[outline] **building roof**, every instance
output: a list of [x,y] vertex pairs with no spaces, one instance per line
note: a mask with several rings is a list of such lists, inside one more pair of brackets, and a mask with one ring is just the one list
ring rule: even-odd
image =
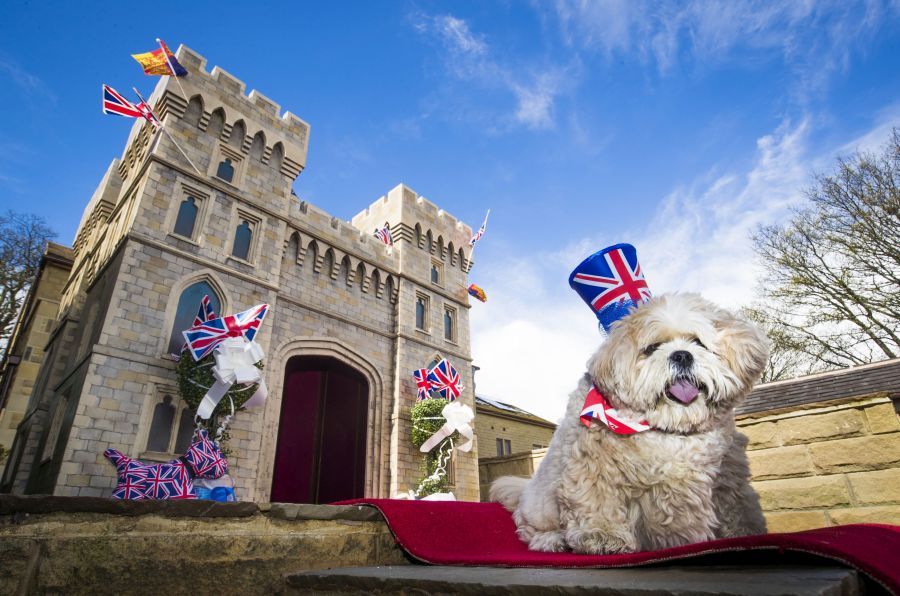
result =
[[762,384],[753,389],[743,405],[735,409],[735,413],[739,415],[838,399],[863,396],[883,393],[900,395],[900,357],[875,363],[815,374],[793,379]]
[[476,410],[480,413],[495,415],[523,420],[556,429],[556,424],[549,421],[516,406],[490,398],[476,395]]

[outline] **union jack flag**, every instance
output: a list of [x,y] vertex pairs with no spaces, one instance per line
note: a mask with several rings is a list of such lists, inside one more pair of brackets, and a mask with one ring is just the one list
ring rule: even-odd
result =
[[484,234],[486,230],[486,226],[490,212],[490,209],[488,209],[484,220],[481,226],[472,237],[469,242],[469,246],[473,247],[476,243]]
[[183,332],[189,350],[196,362],[200,360],[208,354],[220,343],[229,337],[243,337],[249,341],[253,340],[267,312],[268,304],[261,304],[237,314],[210,320]]
[[641,303],[651,298],[651,293],[642,273],[640,265],[635,257],[633,263],[627,259],[624,251],[620,248],[607,252],[604,256],[609,273],[604,275],[596,275],[584,273],[577,273],[573,276],[572,281],[579,284],[596,288],[596,295],[589,300],[591,305],[597,313],[612,304],[623,306],[628,302]]
[[428,379],[428,370],[425,368],[421,368],[414,371],[412,374],[416,382],[417,390],[417,395],[416,402],[421,401],[429,398],[429,393],[431,389],[431,385]]
[[201,430],[198,434],[198,440],[191,445],[184,457],[195,473],[199,477],[214,479],[222,476],[228,472],[228,464],[219,447],[209,437],[207,431]]
[[[192,327],[196,327],[210,320],[215,319],[215,314],[210,302],[209,295],[205,295],[201,300],[200,306],[198,312],[193,321]],[[181,353],[188,349],[188,344],[186,343],[181,347]]]
[[126,99],[119,93],[106,84],[102,85],[103,93],[102,111],[106,114],[112,114],[134,118],[143,118],[152,124],[155,128],[159,128],[161,125],[149,106],[143,101],[137,104],[132,103]]
[[447,359],[441,359],[429,372],[427,378],[432,390],[440,394],[440,396],[449,401],[453,401],[460,396],[463,387],[461,384],[459,374]]
[[377,238],[385,244],[389,246],[393,245],[392,237],[390,229],[388,226],[383,227],[383,228],[375,230],[374,235]]

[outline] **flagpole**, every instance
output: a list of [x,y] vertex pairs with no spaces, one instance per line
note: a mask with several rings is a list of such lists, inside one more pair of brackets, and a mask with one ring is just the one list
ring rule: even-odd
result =
[[175,139],[169,132],[161,121],[153,114],[151,106],[146,102],[137,89],[133,87],[134,92],[137,94],[141,101],[147,108],[153,116],[154,120],[159,123],[159,127],[173,143],[176,147],[186,159],[198,175],[202,177],[203,175],[191,160]]
[[166,47],[160,38],[156,38],[157,43],[158,43],[172,74],[170,76],[174,77],[182,93],[183,98],[187,101],[188,100],[187,95],[183,87],[180,82],[179,77],[175,74],[175,69],[169,57],[169,53]]

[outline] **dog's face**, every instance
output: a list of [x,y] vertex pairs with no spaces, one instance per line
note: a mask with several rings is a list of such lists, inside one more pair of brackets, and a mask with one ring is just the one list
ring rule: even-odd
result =
[[748,392],[760,377],[768,356],[769,341],[757,327],[710,303],[696,294],[669,294],[653,298],[616,323],[588,366],[594,381],[619,411],[645,419],[653,428],[674,433],[689,433],[707,430],[718,424],[723,414]]

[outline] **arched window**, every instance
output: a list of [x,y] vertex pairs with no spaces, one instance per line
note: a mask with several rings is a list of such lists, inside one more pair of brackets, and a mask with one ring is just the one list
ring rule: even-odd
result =
[[219,163],[216,174],[217,177],[227,182],[233,182],[234,172],[235,171],[230,158],[226,158]]
[[185,407],[181,412],[174,448],[174,454],[182,454],[186,452],[192,441],[195,424],[194,421],[194,414],[190,408]]
[[207,132],[214,138],[219,138],[222,132],[224,126],[225,116],[224,110],[222,108],[218,108],[212,112],[207,128]]
[[229,136],[228,144],[241,150],[246,134],[246,128],[243,121],[240,120],[233,125],[230,137]]
[[237,226],[235,234],[232,252],[232,256],[245,260],[249,259],[250,250],[253,232],[251,224],[248,220],[242,220],[241,224]]
[[171,332],[167,352],[171,354],[180,354],[184,341],[183,332],[191,327],[200,307],[203,296],[208,294],[211,307],[216,316],[222,316],[220,298],[211,285],[205,281],[199,281],[186,288],[181,294],[177,307],[176,313]]
[[278,141],[273,147],[271,156],[269,162],[270,166],[277,171],[279,171],[281,167],[284,155],[284,151],[282,143]]
[[175,412],[175,407],[172,403],[173,399],[171,395],[165,395],[162,402],[155,405],[147,442],[147,451],[164,453],[168,452]]
[[257,161],[261,161],[264,151],[266,142],[264,133],[259,130],[254,137],[249,151],[250,157]]
[[193,238],[194,228],[198,211],[197,200],[193,197],[188,195],[181,203],[178,213],[174,229],[175,234],[188,238]]
[[199,124],[203,111],[203,101],[201,95],[196,95],[191,98],[188,104],[184,117],[184,121],[189,124],[195,126]]

